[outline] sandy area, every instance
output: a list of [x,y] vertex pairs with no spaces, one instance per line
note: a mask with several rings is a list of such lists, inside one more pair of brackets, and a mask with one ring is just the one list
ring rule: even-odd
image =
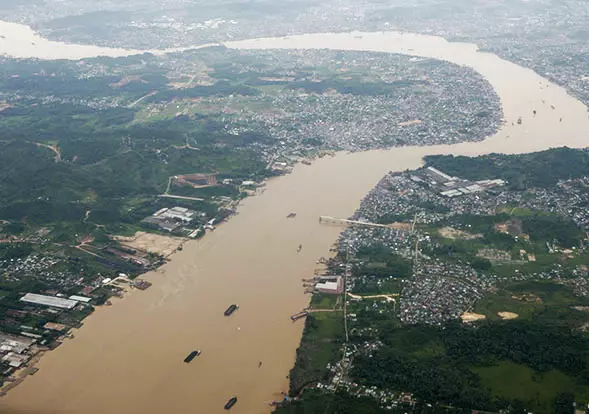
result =
[[450,239],[462,239],[469,240],[479,238],[483,236],[480,234],[474,234],[455,229],[451,227],[444,227],[439,229],[439,232],[442,237]]
[[460,317],[463,322],[470,322],[487,319],[486,318],[486,316],[482,314],[479,314],[471,312],[464,312]]
[[510,312],[498,312],[498,315],[504,320],[509,320],[518,318],[520,316],[516,313]]
[[165,236],[151,233],[141,232],[137,232],[134,236],[130,237],[122,236],[114,236],[115,239],[127,246],[148,252],[162,255],[166,257],[172,254],[184,243],[185,239],[179,237],[169,236]]

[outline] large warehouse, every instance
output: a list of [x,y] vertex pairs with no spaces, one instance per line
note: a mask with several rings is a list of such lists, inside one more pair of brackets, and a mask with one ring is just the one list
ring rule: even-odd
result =
[[21,301],[41,305],[60,308],[65,309],[71,309],[76,306],[78,302],[74,300],[67,299],[53,296],[49,296],[31,293],[27,293],[19,300]]

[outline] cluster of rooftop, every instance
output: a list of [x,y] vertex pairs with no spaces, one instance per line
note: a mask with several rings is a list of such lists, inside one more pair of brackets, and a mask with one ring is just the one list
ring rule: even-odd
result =
[[501,179],[494,179],[480,180],[474,182],[456,177],[452,177],[433,167],[430,166],[422,170],[421,176],[412,174],[411,179],[416,182],[425,182],[434,188],[438,190],[440,195],[451,198],[474,193],[481,192],[493,187],[505,185],[505,181]]

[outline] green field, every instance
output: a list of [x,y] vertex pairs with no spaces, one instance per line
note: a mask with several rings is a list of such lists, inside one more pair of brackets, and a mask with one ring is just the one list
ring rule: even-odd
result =
[[378,277],[367,277],[362,280],[357,280],[351,293],[362,295],[394,294],[400,293],[402,289],[402,283],[400,279],[395,277],[378,278]]
[[313,295],[310,303],[310,307],[314,309],[334,309],[340,297],[339,295],[333,295],[318,293],[314,294]]
[[570,308],[575,305],[582,306],[589,303],[587,299],[580,298],[574,295],[570,287],[550,281],[530,281],[524,282],[511,283],[497,293],[488,295],[481,299],[474,308],[474,312],[484,314],[489,320],[501,320],[497,312],[510,312],[517,313],[521,319],[532,319],[537,313],[558,313],[562,316],[568,313],[571,318],[579,318],[579,312]]
[[290,374],[290,395],[296,395],[305,385],[313,383],[326,378],[328,372],[327,367],[328,363],[338,361],[341,357],[340,350],[344,335],[343,320],[341,312],[320,312],[309,315],[306,320],[304,334],[299,348],[297,354],[295,365]]
[[483,386],[487,388],[494,397],[522,401],[529,410],[538,413],[550,413],[554,411],[554,402],[558,394],[564,392],[570,392],[574,394],[577,402],[589,402],[589,387],[578,384],[570,377],[560,371],[554,369],[543,373],[538,373],[528,367],[507,361],[501,361],[495,365],[486,367],[471,367],[472,371],[480,376]]

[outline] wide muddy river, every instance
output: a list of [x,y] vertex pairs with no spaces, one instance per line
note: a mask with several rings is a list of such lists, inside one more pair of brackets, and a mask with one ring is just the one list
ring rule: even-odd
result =
[[[200,241],[189,242],[167,265],[145,276],[154,286],[144,292],[134,292],[111,307],[100,309],[85,321],[84,326],[56,350],[46,354],[38,365],[39,372],[8,393],[1,401],[11,412],[44,413],[133,413],[150,414],[173,413],[221,413],[228,398],[234,394],[240,399],[232,411],[238,413],[262,413],[270,411],[267,403],[288,389],[287,375],[294,362],[304,323],[291,323],[289,316],[307,305],[309,297],[304,294],[301,279],[312,275],[318,258],[326,255],[341,229],[318,224],[319,215],[342,217],[351,215],[363,197],[385,173],[420,166],[424,155],[437,153],[475,155],[493,152],[522,153],[559,146],[584,147],[588,144],[589,120],[586,107],[559,87],[534,73],[491,54],[478,52],[474,45],[448,42],[436,37],[386,32],[382,33],[320,34],[234,42],[226,45],[233,48],[320,48],[399,53],[440,59],[475,68],[495,87],[503,105],[505,124],[497,134],[483,142],[431,147],[407,147],[325,157],[308,166],[299,164],[291,174],[269,181],[265,193],[245,200],[239,209],[239,214]],[[183,358],[198,346],[203,354],[190,364],[182,363]],[[230,318],[223,317],[223,310],[231,303],[239,303],[240,309]],[[71,57],[82,57],[77,46],[60,44],[57,48],[74,48]],[[47,48],[42,57],[60,55]],[[109,54],[109,49],[101,49],[88,54]],[[296,212],[296,218],[288,220],[286,214]],[[521,116],[524,122],[520,125],[515,121]]]

